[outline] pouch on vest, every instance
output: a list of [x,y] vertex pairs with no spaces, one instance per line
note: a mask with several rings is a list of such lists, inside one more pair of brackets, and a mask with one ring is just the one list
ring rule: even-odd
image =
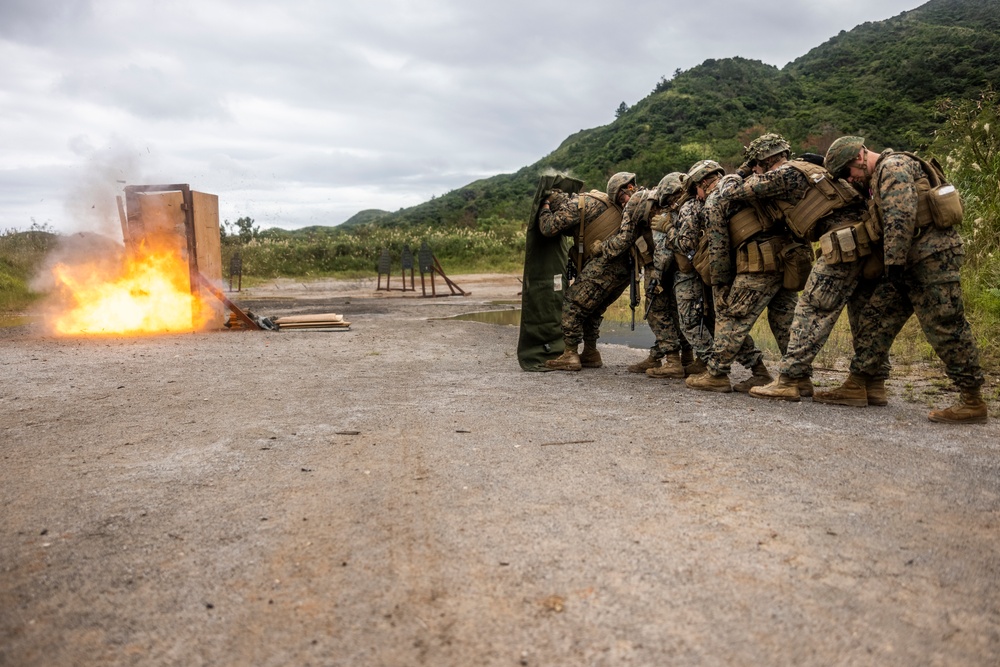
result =
[[857,246],[858,257],[866,257],[872,253],[872,244],[868,234],[866,225],[863,221],[850,226],[854,233],[855,239]]
[[781,246],[780,242],[773,239],[758,244],[761,257],[761,271],[772,273],[778,271],[778,252],[780,252]]
[[810,247],[801,243],[790,243],[783,248],[780,255],[783,268],[783,288],[798,292],[804,288],[812,267],[812,252]]
[[692,262],[683,254],[678,252],[674,252],[674,258],[676,262],[678,270],[683,273],[690,273],[695,270]]
[[961,223],[963,218],[963,208],[960,196],[954,185],[945,183],[930,190],[928,194],[929,207],[936,227],[940,229],[946,229]]
[[799,160],[789,162],[789,166],[793,167],[805,176],[810,186],[801,199],[792,206],[782,206],[786,224],[797,238],[811,240],[818,222],[834,211],[858,201],[860,197],[855,190],[842,182],[831,178],[829,174],[823,167]]
[[883,252],[873,252],[865,261],[862,268],[862,274],[865,279],[869,280],[873,280],[881,278],[884,272]]
[[928,178],[917,180],[918,201],[917,226],[921,227],[933,223],[938,229],[947,229],[962,222],[963,210],[960,196],[956,188],[949,183],[940,164],[933,156],[929,161],[908,152],[902,153],[918,161]]
[[694,268],[706,285],[712,285],[710,263],[710,255],[708,249],[708,237],[704,236],[700,239],[698,247],[692,258],[692,263]]
[[760,253],[758,244],[755,242],[746,243],[745,251],[748,257],[747,271],[751,273],[758,273],[763,270],[761,254]]
[[730,239],[731,248],[737,248],[758,233],[764,231],[767,227],[763,222],[754,207],[748,206],[736,212],[730,217],[728,226]]
[[822,256],[827,264],[837,264],[841,262],[840,250],[831,232],[822,236],[819,240],[820,244],[820,252]]
[[852,229],[848,227],[831,232],[835,238],[840,251],[841,261],[845,263],[854,262],[857,258],[857,247]]

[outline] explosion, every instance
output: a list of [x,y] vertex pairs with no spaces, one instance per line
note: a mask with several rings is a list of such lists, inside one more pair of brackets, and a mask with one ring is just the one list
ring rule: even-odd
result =
[[159,249],[151,252],[141,248],[135,252],[124,254],[121,262],[93,261],[56,263],[51,269],[54,282],[53,298],[61,305],[52,309],[47,319],[53,334],[64,336],[124,334],[128,335],[189,332],[204,329],[212,316],[212,309],[193,293],[188,264],[176,249]]

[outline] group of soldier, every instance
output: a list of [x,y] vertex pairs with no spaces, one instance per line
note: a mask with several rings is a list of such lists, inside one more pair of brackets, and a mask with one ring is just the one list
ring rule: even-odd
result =
[[[905,152],[868,150],[862,137],[846,136],[835,140],[825,155],[807,154],[795,158],[785,138],[771,132],[755,139],[744,151],[745,162],[731,175],[715,160],[699,160],[686,173],[670,172],[653,188],[637,187],[635,174],[620,172],[611,177],[605,191],[547,193],[536,218],[543,236],[572,235],[571,263],[577,270],[562,302],[563,354],[544,363],[551,370],[574,371],[603,365],[596,345],[604,312],[640,273],[644,276],[647,320],[656,338],[647,358],[627,368],[654,378],[682,378],[689,389],[719,392],[741,391],[757,398],[796,401],[809,396],[815,402],[859,407],[888,405],[889,348],[910,316],[915,314],[924,333],[961,395],[955,406],[929,412],[930,421],[946,423],[985,423],[989,417],[981,393],[984,378],[975,341],[964,312],[959,274],[963,251],[956,224],[962,220],[961,202],[936,163]],[[812,364],[846,305],[854,347],[849,376],[840,386],[824,392],[812,387]],[[773,378],[749,332],[764,311],[782,356]],[[734,360],[752,372],[749,378],[732,385],[729,376]]]

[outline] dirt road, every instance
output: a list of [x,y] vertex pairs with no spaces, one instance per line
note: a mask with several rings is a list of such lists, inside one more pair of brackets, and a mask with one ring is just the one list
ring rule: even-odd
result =
[[691,392],[678,381],[657,381],[624,372],[644,352],[619,346],[601,346],[606,367],[579,373],[523,373],[516,364],[516,328],[436,319],[517,298],[517,280],[501,276],[455,276],[471,296],[430,299],[374,292],[371,283],[273,284],[238,294],[238,301],[261,316],[338,311],[353,323],[349,332],[225,332],[144,338],[56,339],[38,336],[30,326],[0,331],[0,666],[80,665],[770,665],[997,665],[1000,652],[1000,418],[978,427],[945,427],[927,422],[925,404],[902,401],[904,379],[893,379],[889,407],[856,409]]

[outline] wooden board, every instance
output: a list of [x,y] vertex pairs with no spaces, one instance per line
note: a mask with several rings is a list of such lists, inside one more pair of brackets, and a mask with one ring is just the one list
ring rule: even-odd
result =
[[326,314],[318,314],[290,316],[281,317],[274,320],[275,323],[280,325],[287,324],[307,323],[318,322],[339,322],[343,321],[343,315],[332,313]]
[[[193,218],[196,264],[200,273],[212,283],[221,288],[223,279],[222,272],[221,245],[219,223],[218,195],[192,191]],[[223,327],[227,317],[227,310],[224,304],[210,297],[202,290],[202,304],[211,309],[210,326]]]

